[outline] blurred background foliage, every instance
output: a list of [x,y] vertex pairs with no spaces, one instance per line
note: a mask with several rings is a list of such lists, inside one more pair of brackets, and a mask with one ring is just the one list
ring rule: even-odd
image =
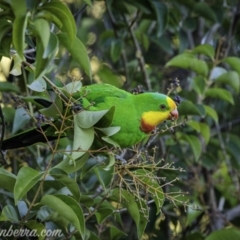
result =
[[[10,164],[2,168],[0,174],[1,228],[7,228],[10,222],[17,222],[30,228],[47,229],[62,228],[66,239],[80,239],[86,230],[85,239],[178,239],[190,240],[240,239],[240,190],[239,181],[240,159],[240,117],[239,110],[240,94],[240,47],[240,0],[164,0],[108,0],[104,1],[78,0],[55,1],[37,0],[2,0],[0,4],[1,11],[0,34],[0,85],[2,106],[6,128],[5,138],[36,124],[26,112],[25,105],[33,116],[40,108],[33,103],[34,97],[46,98],[51,84],[45,81],[44,76],[48,77],[54,85],[61,87],[69,82],[80,81],[85,85],[95,83],[108,83],[129,91],[141,84],[146,91],[156,91],[167,93],[172,89],[171,96],[177,95],[181,96],[179,125],[172,130],[171,126],[152,142],[147,151],[157,162],[164,159],[161,163],[162,169],[154,173],[159,177],[166,178],[166,183],[162,180],[161,184],[166,199],[159,214],[155,203],[151,200],[136,206],[133,212],[123,202],[121,211],[112,217],[113,209],[110,203],[118,201],[113,196],[109,198],[101,194],[103,188],[112,189],[106,183],[113,181],[111,172],[97,170],[99,165],[90,158],[91,163],[66,180],[65,173],[50,173],[52,179],[46,179],[40,197],[36,195],[37,185],[52,155],[51,151],[45,146],[33,146],[18,150],[8,151],[7,157]],[[81,194],[81,205],[85,213],[93,211],[90,215],[82,215],[86,220],[79,219],[80,224],[85,222],[87,228],[72,232],[68,222],[76,225],[72,219],[64,219],[61,209],[51,206],[52,196],[57,193],[68,194],[69,190],[76,195]],[[145,207],[149,213],[142,226],[137,224],[135,209],[141,213]],[[64,149],[69,144],[67,139],[59,141],[59,149]],[[31,173],[20,175],[22,166],[28,166]],[[62,160],[62,156],[55,155],[52,167]],[[123,191],[124,198],[134,205],[132,197]],[[62,205],[65,201],[63,197],[59,197]],[[37,218],[41,220],[41,226],[37,225]],[[31,204],[33,197],[37,196],[33,205]],[[24,190],[19,191],[22,182]],[[110,179],[102,180],[103,175]],[[171,194],[175,196],[170,202]],[[179,87],[176,78],[181,82]],[[19,216],[26,221],[20,221]]]

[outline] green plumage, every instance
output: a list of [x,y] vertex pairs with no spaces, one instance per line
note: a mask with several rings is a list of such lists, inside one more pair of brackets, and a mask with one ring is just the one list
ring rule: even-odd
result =
[[[79,99],[85,109],[87,109],[82,111],[92,111],[107,110],[114,106],[115,110],[111,126],[121,126],[121,131],[110,137],[122,147],[129,147],[143,140],[148,134],[141,130],[141,122],[143,113],[149,112],[168,113],[172,110],[168,104],[167,96],[159,93],[144,93],[136,95],[130,93],[107,84],[93,84],[93,85],[82,87],[79,92],[74,95],[74,99]],[[44,136],[36,129],[31,129],[3,141],[2,146],[2,150],[28,146],[38,142],[47,142]],[[57,138],[57,135],[54,135],[53,127],[49,125],[44,125],[43,129],[49,140],[53,140]],[[165,108],[161,110],[161,108],[164,104]],[[89,103],[94,104],[89,107]],[[168,119],[166,116],[164,120]],[[57,119],[54,123],[57,123]]]
[[[154,111],[162,111],[159,107],[162,103],[168,106],[166,99],[166,95],[161,94],[157,93],[146,93],[135,95],[107,84],[95,84],[82,88],[79,95],[86,94],[87,101],[94,102],[94,107],[90,108],[90,110],[105,110],[110,108],[114,105],[115,109],[114,117],[112,122],[112,126],[120,126],[121,130],[110,138],[114,140],[122,147],[128,147],[140,142],[142,140],[148,135],[142,131],[141,132],[140,125],[141,119],[143,112]],[[169,111],[168,107],[163,111]]]

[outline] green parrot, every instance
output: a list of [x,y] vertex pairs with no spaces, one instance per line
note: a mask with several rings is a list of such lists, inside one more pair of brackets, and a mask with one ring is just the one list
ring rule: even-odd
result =
[[[83,111],[93,111],[106,110],[115,107],[114,115],[112,119],[111,126],[119,126],[120,130],[110,138],[114,141],[122,148],[130,147],[140,142],[144,139],[161,123],[166,120],[176,120],[178,117],[177,105],[169,96],[155,92],[146,92],[139,94],[133,94],[120,89],[108,84],[95,84],[82,87],[73,97],[79,102],[83,109]],[[45,132],[45,137],[38,128],[33,128],[7,139],[2,142],[2,150],[24,147],[40,142],[45,142],[57,139],[56,129],[53,129],[52,124],[43,124],[40,129]],[[56,123],[59,120],[55,120]]]

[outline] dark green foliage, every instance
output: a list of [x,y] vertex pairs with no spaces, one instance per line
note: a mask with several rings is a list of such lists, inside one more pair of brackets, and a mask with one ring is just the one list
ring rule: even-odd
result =
[[[240,1],[223,1],[171,0],[167,1],[147,0],[66,1],[52,0],[0,0],[0,79],[1,103],[5,124],[1,117],[1,125],[5,132],[5,138],[29,128],[40,126],[50,122],[55,129],[54,135],[59,136],[56,141],[8,151],[4,156],[9,164],[0,167],[0,229],[33,229],[44,239],[43,229],[60,230],[63,236],[53,239],[165,239],[200,240],[239,239],[240,215],[239,205],[240,135],[239,93],[240,89],[239,27]],[[120,129],[109,127],[115,109],[87,114],[79,120],[78,116],[81,106],[74,98],[81,86],[97,82],[108,83],[129,91],[142,84],[144,91],[158,91],[175,97],[180,95],[179,122],[162,124],[150,140],[129,149],[118,149],[110,137]],[[93,152],[91,145],[99,135],[104,135]],[[35,132],[43,138],[49,134],[43,126],[43,133]],[[64,138],[72,129],[75,134],[70,138]],[[105,127],[101,125],[103,117],[109,121]],[[51,121],[59,118],[62,124]],[[28,235],[23,239],[33,239]],[[69,112],[73,113],[69,119]]]

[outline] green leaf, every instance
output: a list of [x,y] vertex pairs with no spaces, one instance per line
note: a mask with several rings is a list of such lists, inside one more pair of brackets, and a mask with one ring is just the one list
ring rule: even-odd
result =
[[72,157],[75,161],[77,159],[86,153],[86,151],[88,151],[92,144],[94,139],[94,129],[93,127],[85,129],[84,129],[80,127],[79,126],[77,118],[77,115],[74,115],[74,135],[73,148]]
[[149,219],[149,207],[147,203],[144,199],[140,198],[138,198],[136,202],[138,206],[138,208],[140,212],[140,217],[139,224],[137,230],[138,236],[142,236],[142,235],[144,232],[148,223]]
[[209,236],[204,239],[207,240],[224,240],[228,239],[235,240],[239,240],[240,238],[240,230],[234,227],[227,227],[227,228],[219,230],[212,232]]
[[103,140],[108,143],[114,146],[115,147],[119,147],[120,149],[120,146],[117,142],[113,140],[109,137],[102,137],[102,141]]
[[[231,206],[237,205],[237,199],[233,197],[232,197],[231,193],[235,190],[235,186],[233,185],[231,177],[229,174],[229,170],[227,165],[225,164],[227,163],[222,162],[222,164],[219,164],[219,158],[218,160],[218,167],[213,173],[211,177],[212,177],[213,181],[217,183],[215,186],[218,191],[219,192],[223,195],[222,196],[226,198],[226,200],[228,200]],[[233,167],[236,168],[237,166],[233,164]],[[216,153],[215,156],[216,158]]]
[[12,37],[8,35],[7,35],[2,39],[0,47],[0,59],[1,57],[1,56],[8,57],[10,60],[11,56],[10,53],[10,49],[12,45]]
[[0,82],[0,91],[3,92],[14,92],[19,93],[20,90],[17,85],[15,85],[9,82]]
[[113,85],[117,87],[121,87],[122,85],[122,81],[120,77],[116,74],[113,71],[110,67],[105,64],[102,64],[97,73],[96,73],[97,75],[100,79],[102,83],[107,83]]
[[203,94],[205,90],[206,84],[205,78],[201,76],[197,76],[195,77],[194,78],[193,84],[193,88],[198,94],[202,95]]
[[110,167],[109,167],[107,171],[104,169],[102,169],[98,167],[99,168],[94,168],[94,172],[104,190],[108,187],[112,180],[114,175],[114,165]]
[[12,36],[13,45],[21,59],[24,60],[24,54],[23,52],[25,44],[25,33],[27,25],[28,18],[30,17],[30,13],[28,12],[27,14],[21,15],[16,17],[13,24],[13,38]]
[[197,162],[201,154],[202,148],[200,140],[195,136],[188,134],[182,134],[181,137],[181,139],[185,140],[190,146],[194,154],[195,159]]
[[20,0],[16,1],[12,0],[7,0],[6,2],[11,5],[11,7],[14,13],[15,17],[23,15],[25,15],[27,10],[26,1],[24,0]]
[[51,174],[50,172],[50,174],[53,178],[61,183],[66,187],[67,187],[72,194],[75,200],[78,201],[80,200],[80,193],[78,185],[73,179],[63,174]]
[[46,48],[42,54],[43,54],[42,57],[44,59],[48,59],[49,61],[49,62],[54,58],[56,53],[57,53],[58,49],[58,45],[59,45],[57,36],[53,33],[50,32],[50,36],[48,44]]
[[[34,32],[35,30],[37,34],[40,38],[41,39],[44,51],[47,47],[49,42],[50,36],[50,29],[49,24],[46,20],[39,18],[37,19],[33,22],[32,23],[34,27]],[[45,58],[48,56],[43,57]]]
[[111,235],[110,239],[112,240],[116,240],[124,236],[126,236],[128,235],[124,232],[120,230],[114,226],[110,226],[110,237]]
[[109,195],[109,200],[121,203],[123,206],[123,207],[127,208],[127,209],[129,213],[133,219],[136,225],[138,232],[138,238],[141,239],[141,237],[144,231],[144,229],[140,228],[139,221],[140,223],[140,212],[137,204],[135,200],[134,196],[124,189],[122,189],[116,188],[112,190]]
[[211,169],[212,169],[217,165],[219,164],[219,160],[214,153],[215,152],[209,153],[209,152],[207,153],[203,153],[201,157],[201,165],[207,168],[207,169],[211,171]]
[[114,158],[113,154],[109,154],[104,156],[108,157],[107,158],[106,160],[108,161],[105,161],[101,168],[106,171],[111,171],[115,170],[111,168],[115,165],[115,156]]
[[86,207],[90,207],[94,205],[94,201],[93,198],[90,197],[85,195],[81,195],[80,202],[82,204],[86,206]]
[[209,126],[205,123],[195,121],[191,120],[193,121],[187,121],[187,125],[188,125],[193,129],[202,135],[204,139],[206,144],[208,144],[210,137],[210,130]]
[[148,37],[145,33],[138,30],[134,32],[136,33],[135,34],[137,39],[143,48],[143,49],[147,51],[149,48],[150,42]]
[[44,173],[43,172],[39,172],[29,167],[22,167],[19,171],[17,177],[16,183],[14,189],[14,196],[15,204],[17,204],[17,203],[29,190],[40,180]]
[[13,57],[14,65],[11,71],[10,70],[10,74],[15,75],[13,76],[18,76],[22,74],[21,66],[22,62],[22,60],[18,54],[14,54]]
[[53,2],[46,2],[41,6],[40,11],[44,10],[48,11],[53,15],[54,15],[61,21],[62,25],[62,26],[61,30],[66,33],[66,34],[68,37],[68,42],[71,44],[69,45],[73,44],[74,40],[76,37],[76,26],[74,18],[71,12],[67,6],[61,2],[59,1],[55,1]]
[[[147,1],[141,1],[129,0],[122,3],[125,5],[126,12],[127,10],[129,13],[133,13],[135,11],[133,10],[139,9],[137,10],[141,11],[146,14],[150,14],[152,13],[149,8],[149,7],[146,2]],[[118,7],[120,7],[119,4]],[[120,8],[119,10],[121,11]]]
[[210,139],[210,130],[209,126],[205,123],[201,123],[201,121],[199,124],[200,128],[200,132],[204,139],[206,144],[208,144],[208,143]]
[[90,62],[86,49],[82,42],[76,37],[73,39],[73,43],[72,44],[70,43],[68,35],[63,33],[58,33],[60,34],[57,34],[59,40],[67,49],[75,61],[77,61],[84,71],[89,77],[90,79],[92,78],[92,74]]
[[71,82],[66,85],[62,88],[61,89],[65,91],[69,94],[70,94],[70,95],[74,93],[79,92],[82,86],[82,82],[80,81],[75,81]]
[[113,40],[112,42],[111,40],[110,55],[113,62],[114,62],[118,61],[121,55],[122,50],[123,46],[122,41],[120,40]]
[[194,104],[191,102],[187,100],[183,100],[185,101],[182,101],[180,105],[179,104],[178,109],[180,116],[193,115],[197,115],[202,116],[202,112],[199,109],[196,104]]
[[7,205],[2,209],[0,217],[0,221],[9,221],[14,223],[18,223],[19,222],[18,215],[15,209],[12,205]]
[[15,1],[7,2],[10,4],[15,16],[15,18],[13,24],[12,41],[15,49],[22,60],[24,59],[23,48],[24,50],[25,40],[25,32],[26,30],[28,17],[31,15],[28,11],[27,13],[26,1],[24,0],[18,0],[20,1]]
[[24,108],[17,108],[15,112],[14,120],[13,123],[12,134],[16,134],[15,133],[22,128],[29,122],[30,118],[29,114],[28,114]]
[[205,117],[206,114],[205,109],[203,104],[196,104],[196,106],[198,110],[199,111],[201,116],[204,117]]
[[68,160],[71,159],[71,156],[64,158],[64,160],[57,164],[54,168],[58,168],[63,170],[67,173],[69,174],[70,173],[75,172],[83,167],[87,161],[89,157],[89,155],[88,153],[84,153],[79,159],[72,161]]
[[68,220],[79,232],[80,233],[82,238],[84,239],[85,233],[85,224],[83,212],[80,206],[77,201],[72,198],[68,196],[57,194],[59,195],[46,195],[42,198],[40,203],[46,205]]
[[76,121],[79,127],[84,128],[89,128],[93,126],[108,113],[111,113],[115,108],[113,107],[107,110],[93,111],[82,111],[76,114]]
[[[87,234],[86,235],[88,236],[89,235],[89,238],[85,238],[90,240],[91,239],[91,240],[100,240],[100,238],[98,236],[96,236],[96,234],[93,232],[92,231],[88,231],[88,230],[86,232],[87,232]],[[87,234],[89,234],[87,235]]]
[[[27,216],[26,215],[27,213],[29,208],[28,207],[26,202],[24,201],[18,201],[17,205],[18,209],[18,211],[21,217]],[[29,219],[29,216],[28,217]]]
[[156,214],[158,214],[161,212],[161,208],[164,202],[165,197],[161,187],[160,186],[155,177],[152,173],[143,169],[139,169],[137,170],[132,172],[134,177],[133,178],[140,182],[146,189],[147,192],[151,193],[157,208]]
[[120,131],[121,127],[119,126],[113,126],[115,127],[100,128],[95,128],[97,129],[104,133],[105,136],[111,136],[115,134]]
[[2,168],[0,168],[0,187],[5,189],[11,192],[13,192],[14,187],[16,180],[16,176],[13,174]]
[[206,89],[205,96],[206,97],[208,97],[221,99],[228,102],[232,104],[234,104],[234,102],[232,94],[228,91],[224,89],[220,88],[211,88],[207,90]]
[[223,135],[224,139],[226,139],[225,144],[227,152],[232,156],[231,161],[233,166],[239,168],[240,166],[240,161],[239,157],[240,151],[240,139],[238,135],[228,133],[227,135]]
[[148,2],[152,5],[152,6],[155,12],[157,20],[157,37],[160,37],[164,31],[167,25],[168,15],[168,10],[167,6],[163,3],[159,1],[155,0],[151,1]]
[[197,13],[201,16],[213,22],[216,22],[217,20],[215,13],[210,7],[209,4],[208,4],[204,2],[200,2],[196,3],[194,7],[194,11]]
[[178,55],[167,62],[166,67],[178,67],[190,70],[196,72],[196,73],[205,77],[208,75],[208,71],[209,71],[207,63],[205,61],[197,59],[194,55],[188,53],[184,53],[179,55]]
[[47,85],[44,79],[40,77],[40,78],[34,81],[30,84],[27,85],[29,89],[30,89],[36,92],[44,92],[46,90],[47,86]]
[[45,237],[48,237],[45,227],[45,225],[44,224],[39,222],[35,220],[30,220],[28,221],[24,224],[27,228],[28,228],[32,230],[34,230],[34,233],[35,231],[37,235],[39,240],[43,240],[47,238]]
[[211,117],[215,122],[218,122],[218,115],[216,111],[216,110],[209,106],[205,105],[204,106],[205,110],[207,115]]
[[113,209],[105,207],[100,207],[100,209],[99,207],[95,213],[96,219],[97,217],[97,221],[99,224],[103,223],[104,220],[108,217],[113,214]]
[[211,68],[211,73],[209,79],[212,80],[217,78],[223,74],[227,72],[227,71],[226,69],[222,67],[216,66],[215,68],[214,66],[212,70]]
[[191,52],[194,54],[201,54],[205,55],[209,57],[213,60],[214,60],[214,58],[215,52],[213,47],[209,44],[204,44],[200,45],[194,48],[194,50],[193,48]]
[[236,71],[239,75],[240,77],[240,67],[239,69],[240,63],[240,58],[236,57],[228,57],[224,59],[223,60],[222,62],[228,63],[231,68]]
[[34,74],[34,78],[37,79],[41,77],[45,72],[48,65],[51,61],[55,55],[56,52],[58,48],[58,40],[55,34],[51,33],[50,32],[50,37],[47,48],[45,50],[41,40],[39,36],[37,39],[37,44],[36,63],[36,68]]
[[237,92],[235,93],[239,93],[240,87],[240,81],[238,73],[234,71],[229,71],[221,75],[217,78],[215,80],[216,83],[224,83],[229,85]]
[[188,121],[187,120],[187,125],[188,125],[193,129],[198,132],[200,132],[200,127],[199,122],[192,120]]
[[97,155],[96,157],[92,157],[88,159],[86,163],[83,167],[81,171],[80,178],[82,179],[85,175],[88,172],[96,167],[103,165],[107,159],[107,156],[105,155]]
[[56,119],[63,113],[63,104],[62,99],[58,96],[56,96],[56,98],[52,104],[48,108],[40,109],[39,112],[40,112],[45,116],[50,117]]
[[42,18],[46,20],[51,23],[54,23],[59,29],[63,29],[62,28],[63,25],[61,20],[56,16],[52,14],[51,13],[51,12],[44,10],[42,10],[36,14],[36,18]]
[[1,44],[2,40],[7,33],[11,30],[12,26],[12,24],[6,20],[4,19],[2,19],[0,23],[0,42]]

